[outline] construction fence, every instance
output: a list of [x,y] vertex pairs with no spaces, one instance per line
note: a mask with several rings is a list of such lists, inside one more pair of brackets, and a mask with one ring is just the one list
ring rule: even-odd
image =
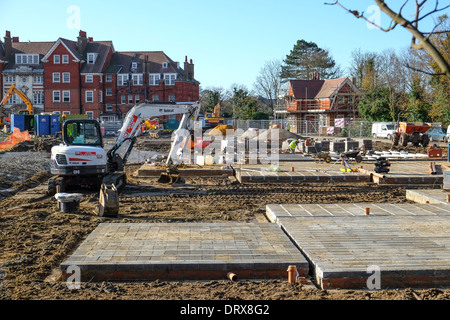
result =
[[232,125],[237,129],[241,129],[245,131],[251,128],[268,130],[273,125],[278,125],[279,129],[284,129],[300,135],[324,137],[328,136],[356,138],[368,138],[372,136],[372,126],[373,122],[347,119],[342,118],[332,122],[331,125],[324,125],[321,121],[301,120],[289,120],[285,119],[269,120],[249,120],[227,119],[226,124]]

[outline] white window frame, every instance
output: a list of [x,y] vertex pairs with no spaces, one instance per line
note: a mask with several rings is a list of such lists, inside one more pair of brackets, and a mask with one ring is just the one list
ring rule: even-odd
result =
[[155,102],[159,102],[160,100],[159,99],[159,95],[155,94],[152,96],[152,101]]
[[[61,101],[61,92],[58,90],[54,90],[52,95],[53,99],[53,103],[54,102],[60,103]],[[57,96],[57,100],[56,98]]]
[[127,74],[119,74],[117,77],[117,85],[120,86],[127,86],[128,82],[129,75]]
[[131,95],[128,95],[128,104],[133,104],[133,95],[129,94]]
[[138,63],[136,62],[132,62],[132,69],[137,69]]
[[133,85],[136,86],[142,86],[143,84],[143,74],[133,74],[132,77]]
[[169,102],[175,102],[176,100],[176,95],[174,94],[170,94],[169,97]]
[[43,76],[37,75],[39,76],[33,76],[33,83],[38,84],[43,84]]
[[62,63],[64,64],[68,64],[69,62],[69,55],[65,54],[63,55],[62,56]]
[[13,75],[8,75],[10,76],[5,76],[5,84],[10,84],[15,83],[15,76]]
[[61,73],[57,72],[53,72],[53,83],[60,83],[61,81]]
[[141,95],[137,94],[135,96],[135,104],[138,104],[140,100],[140,96]]
[[168,62],[163,62],[162,64],[162,68],[168,68]]
[[92,119],[90,120],[94,119],[94,112],[92,111],[86,111],[86,115],[88,115],[89,119]]
[[103,91],[99,91],[99,102],[102,103],[103,103]]
[[109,111],[107,112],[112,111],[113,111],[112,103],[107,103],[105,107],[106,107],[106,111]]
[[[90,90],[86,91],[85,92],[85,102],[88,103],[93,103],[94,101],[94,91]],[[90,97],[92,99],[89,99],[89,95]]]
[[169,74],[164,74],[164,77],[165,85],[175,85],[176,75],[177,74],[171,73]]
[[[71,102],[70,101],[70,91],[66,90],[62,91],[62,102],[67,103]],[[66,98],[68,98],[67,100],[66,102]]]
[[53,63],[55,64],[59,64],[61,63],[61,59],[60,55],[54,55],[53,58]]
[[33,91],[33,104],[37,105],[40,104],[44,104],[44,92],[41,90],[37,90],[39,91]]
[[[70,72],[63,72],[62,77],[62,82],[65,83],[70,83]],[[67,79],[65,78],[68,77]]]
[[39,54],[15,54],[15,63],[18,64],[22,64],[35,65],[39,64]]
[[106,96],[112,96],[113,95],[113,91],[112,88],[108,87],[106,89]]
[[160,78],[161,80],[161,75],[159,74],[149,74],[149,85],[156,86],[160,85],[159,84]]
[[113,81],[112,74],[106,74],[106,82],[112,82]]
[[93,75],[85,75],[85,83],[91,83],[95,82],[93,80]]
[[121,104],[126,104],[126,95],[121,95]]
[[88,53],[87,56],[87,64],[95,64],[96,58],[97,58],[97,54],[95,53]]

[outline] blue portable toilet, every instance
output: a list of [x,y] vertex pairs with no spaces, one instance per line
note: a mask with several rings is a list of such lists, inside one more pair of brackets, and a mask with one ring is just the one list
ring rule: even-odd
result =
[[50,115],[50,134],[52,135],[56,135],[60,130],[61,132],[60,120],[60,116],[56,114],[54,115]]
[[14,128],[18,128],[21,132],[25,131],[25,117],[24,115],[12,114],[11,117],[11,129],[10,127],[11,134],[14,130]]
[[36,134],[40,136],[43,135],[49,135],[50,133],[50,116],[48,115],[37,115],[35,116],[36,130]]

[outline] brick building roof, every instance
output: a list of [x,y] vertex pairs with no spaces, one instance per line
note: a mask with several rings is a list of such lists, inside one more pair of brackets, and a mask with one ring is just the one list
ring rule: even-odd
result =
[[290,80],[290,85],[292,89],[295,99],[322,99],[331,97],[340,86],[348,79],[346,76],[342,78],[333,79],[325,80]]

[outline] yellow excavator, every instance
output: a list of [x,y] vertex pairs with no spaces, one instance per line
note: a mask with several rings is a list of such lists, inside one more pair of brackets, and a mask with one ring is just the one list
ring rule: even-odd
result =
[[10,88],[5,95],[2,100],[0,104],[0,126],[4,126],[4,117],[5,119],[4,107],[13,94],[16,93],[24,102],[27,106],[27,109],[25,109],[19,110],[18,114],[33,115],[34,113],[34,108],[31,102],[25,93],[21,90],[16,88],[15,84],[12,84]]

